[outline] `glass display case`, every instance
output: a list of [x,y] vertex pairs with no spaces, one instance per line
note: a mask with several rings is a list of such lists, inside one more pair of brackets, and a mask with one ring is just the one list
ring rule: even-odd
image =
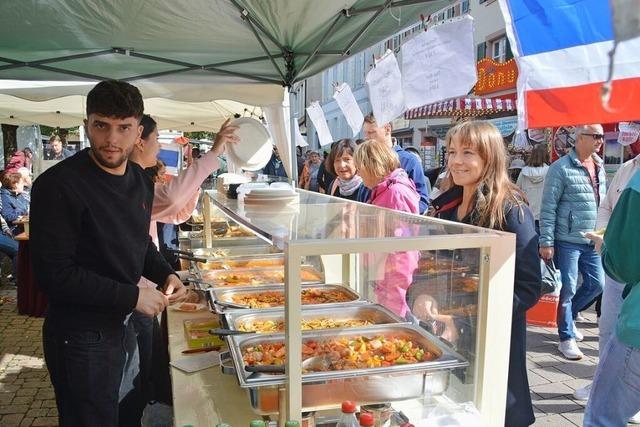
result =
[[[280,413],[279,420],[300,420],[304,411],[338,408],[342,400],[350,399],[360,404],[392,404],[415,422],[458,408],[477,408],[477,415],[487,426],[504,425],[513,290],[515,235],[409,214],[296,189],[300,202],[284,204],[275,201],[247,204],[210,190],[204,196],[204,237],[201,256],[221,250],[213,233],[222,223],[237,224],[257,236],[255,247],[270,246],[269,255],[235,254],[226,261],[226,270],[238,280],[226,286],[226,276],[220,275],[210,285],[209,296],[212,309],[224,319],[228,328],[241,330],[242,335],[230,335],[228,342],[239,385],[247,389],[255,412],[262,414]],[[263,276],[266,272],[283,274],[271,284],[249,278]],[[243,255],[248,264],[228,264],[234,257],[237,262]],[[238,286],[244,271],[249,279]]]

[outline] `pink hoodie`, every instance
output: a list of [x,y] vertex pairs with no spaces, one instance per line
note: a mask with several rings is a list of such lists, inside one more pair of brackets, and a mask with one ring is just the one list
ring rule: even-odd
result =
[[[410,310],[406,302],[406,293],[413,280],[413,273],[418,266],[419,252],[414,250],[407,252],[397,252],[387,254],[384,264],[383,278],[376,281],[375,293],[377,302],[404,318]],[[420,197],[417,192],[414,184],[403,169],[399,168],[391,173],[379,184],[373,189],[369,203],[378,206],[415,214],[419,214],[419,203]],[[399,226],[394,232],[395,237],[410,234],[410,224]]]
[[[192,165],[166,184],[155,184],[150,229],[149,233],[154,243],[158,246],[157,222],[180,224],[188,219],[196,206],[200,192],[200,187],[205,179],[214,171],[219,168],[219,162],[215,153],[210,151],[199,159],[195,160]],[[140,287],[155,288],[156,284],[142,277],[138,285]]]
[[415,184],[410,179],[404,169],[398,168],[390,174],[372,190],[369,203],[378,206],[405,212],[419,214],[419,201],[420,197],[416,190]]

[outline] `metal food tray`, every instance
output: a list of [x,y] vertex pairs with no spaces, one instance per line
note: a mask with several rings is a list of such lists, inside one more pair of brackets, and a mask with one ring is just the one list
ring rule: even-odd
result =
[[[269,286],[236,287],[234,288],[229,287],[221,288],[209,288],[206,292],[212,312],[220,315],[225,314],[230,311],[235,311],[240,310],[245,312],[251,308],[233,308],[223,307],[215,303],[216,301],[227,302],[232,302],[232,296],[244,294],[252,294],[264,292],[280,292],[284,294],[284,287],[281,285],[271,285]],[[317,289],[338,290],[350,296],[352,300],[346,302],[342,302],[322,304],[311,304],[303,305],[303,308],[334,307],[343,307],[350,304],[356,303],[361,303],[360,296],[354,291],[346,286],[334,284],[329,285],[325,284],[319,284],[315,285],[303,285],[301,289]],[[270,307],[262,309],[251,309],[254,310],[268,310],[278,307]]]
[[[438,356],[436,360],[404,365],[396,365],[387,367],[306,373],[302,375],[302,405],[305,410],[319,410],[339,407],[343,400],[356,400],[361,404],[383,403],[431,395],[441,394],[447,389],[450,371],[454,369],[469,366],[468,361],[447,347],[438,339],[419,327],[405,324],[395,324],[372,327],[335,330],[303,331],[302,342],[329,338],[365,336],[371,338],[381,335],[409,338],[417,342],[425,349]],[[284,334],[252,334],[231,336],[227,338],[240,387],[248,388],[252,406],[257,413],[265,414],[278,412],[278,391],[286,382],[286,374],[267,374],[246,372],[241,350],[247,347],[268,342],[283,342],[285,338]]]
[[[205,270],[201,272],[202,278],[202,282],[208,283],[215,288],[225,288],[248,287],[255,288],[256,286],[277,285],[283,285],[284,281],[284,266],[274,266],[270,267],[244,268],[236,268],[228,270]],[[255,284],[242,282],[234,284],[223,284],[224,279],[220,279],[220,276],[227,276],[233,274],[238,274],[249,275],[258,277],[262,274],[269,273],[279,273],[282,272],[282,281],[275,278],[271,281],[267,281]],[[305,265],[301,265],[301,274],[304,271],[318,278],[310,280],[301,280],[301,284],[315,284],[324,282],[324,274],[320,271],[311,266]]]
[[[386,324],[407,323],[389,310],[382,306],[377,304],[362,304],[343,307],[331,307],[327,308],[323,306],[319,308],[306,309],[302,311],[302,320],[308,321],[325,318],[345,320],[369,320],[374,325],[362,326],[358,327],[371,327],[377,325]],[[257,320],[262,321],[284,322],[285,314],[283,308],[276,308],[272,309],[231,311],[225,314],[225,323],[230,330],[240,330],[240,327],[243,323]],[[275,333],[273,332],[256,332],[259,333]],[[332,328],[333,331],[339,328]]]
[[[228,237],[212,238],[212,246],[215,248],[239,246],[259,245],[263,245],[267,242],[257,236],[241,236],[237,237]],[[190,237],[186,239],[180,239],[181,242],[186,241],[191,248],[201,248],[205,246],[203,237]]]
[[[283,256],[282,252],[275,247],[270,245],[249,245],[247,246],[239,246],[206,248],[196,247],[191,250],[195,257],[213,260],[233,259],[238,258],[256,257],[279,256]],[[217,251],[222,251],[226,252],[224,256],[216,256]]]
[[[202,270],[219,270],[243,268],[259,268],[279,266],[284,266],[285,262],[284,253],[274,253],[272,254],[262,254],[238,256],[216,257],[201,257],[202,259],[206,259],[207,263],[198,262],[198,267]],[[266,264],[262,266],[246,266],[252,262],[262,262]]]

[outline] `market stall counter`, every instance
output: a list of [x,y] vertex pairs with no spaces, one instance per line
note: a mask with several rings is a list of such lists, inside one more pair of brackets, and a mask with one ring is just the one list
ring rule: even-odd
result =
[[[171,365],[171,375],[173,398],[174,422],[175,426],[191,425],[195,427],[212,426],[222,422],[235,426],[249,425],[250,421],[257,418],[251,407],[245,390],[237,386],[237,382],[234,376],[224,375],[221,371],[220,366],[215,366],[192,373],[187,373]],[[182,354],[182,351],[189,349],[184,330],[184,320],[209,318],[216,320],[215,316],[208,312],[185,313],[176,311],[170,308],[167,312],[168,320],[168,331],[170,360],[174,363],[179,360],[204,354],[215,355],[211,353]]]

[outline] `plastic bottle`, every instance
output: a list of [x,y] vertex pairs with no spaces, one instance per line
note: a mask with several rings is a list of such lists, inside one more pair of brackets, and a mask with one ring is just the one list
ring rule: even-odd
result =
[[250,427],[266,427],[266,423],[262,420],[252,420],[250,423]]
[[215,427],[231,427],[230,424],[229,424],[222,422],[216,425],[218,426]]
[[300,427],[300,423],[298,421],[292,420],[290,420],[285,422],[285,427]]
[[375,420],[373,414],[369,413],[361,413],[360,416],[360,423],[359,425],[363,427],[371,427],[375,425]]
[[356,410],[356,406],[354,402],[350,401],[344,401],[341,408],[342,410],[342,414],[336,426],[337,427],[358,427],[359,425],[358,421],[355,415]]

